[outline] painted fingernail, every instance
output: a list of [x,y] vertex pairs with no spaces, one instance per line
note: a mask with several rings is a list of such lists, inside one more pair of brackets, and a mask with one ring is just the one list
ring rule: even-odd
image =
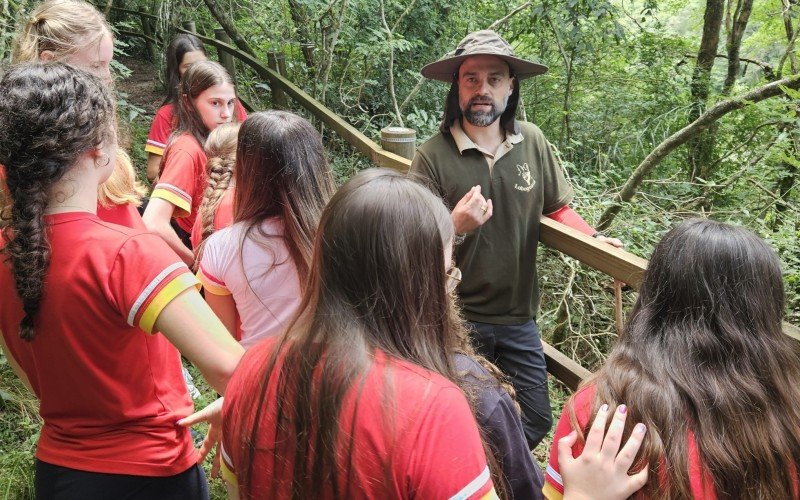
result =
[[637,423],[634,428],[634,432],[644,434],[646,430],[646,428],[645,424],[641,423]]
[[623,404],[618,407],[618,411],[622,414],[625,414],[627,411],[627,409],[626,405]]
[[603,404],[600,408],[600,411],[604,412],[608,410],[608,406],[607,404]]

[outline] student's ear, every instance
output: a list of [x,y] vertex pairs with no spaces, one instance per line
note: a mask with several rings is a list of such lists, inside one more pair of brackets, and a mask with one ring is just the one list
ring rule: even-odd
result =
[[45,50],[40,53],[39,58],[40,61],[45,62],[51,61],[55,59],[55,54],[50,50]]

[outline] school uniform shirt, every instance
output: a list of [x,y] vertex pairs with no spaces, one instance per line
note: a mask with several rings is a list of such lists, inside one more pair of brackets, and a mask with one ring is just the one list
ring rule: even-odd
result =
[[[496,499],[496,495],[474,418],[465,397],[458,387],[441,376],[409,363],[390,358],[380,351],[376,351],[370,371],[345,396],[339,416],[342,461],[338,472],[339,484],[326,483],[323,498],[358,498]],[[268,362],[276,344],[275,340],[267,339],[246,353],[228,385],[223,410],[223,477],[236,484],[237,473],[246,471],[241,462],[247,454],[246,444],[249,439],[260,393],[261,371]],[[290,498],[293,465],[290,460],[274,463],[273,447],[293,448],[295,443],[283,438],[276,444],[274,437],[277,414],[277,380],[273,375],[267,383],[261,423],[254,443],[252,491],[254,498]],[[348,477],[352,488],[346,488]]]
[[262,339],[282,333],[294,316],[300,304],[301,296],[299,276],[283,237],[284,227],[281,219],[274,217],[265,220],[248,232],[246,223],[240,222],[212,234],[206,242],[199,267],[198,277],[207,293],[218,295],[232,295],[241,323],[240,343],[247,350]]
[[114,205],[105,206],[98,202],[97,209],[97,214],[100,219],[104,221],[120,225],[134,229],[146,230],[143,220],[136,206],[132,204]]
[[24,371],[40,401],[40,414],[44,421],[35,455],[42,462],[84,471],[147,476],[170,476],[183,472],[196,463],[198,458],[188,429],[177,426],[174,422],[194,412],[183,378],[179,352],[161,334],[151,334],[155,322],[164,307],[180,293],[198,283],[189,270],[159,236],[109,223],[88,212],[72,212],[45,216],[51,250],[50,264],[44,279],[44,292],[35,321],[36,337],[30,342],[20,339],[17,328],[24,315],[10,266],[0,265],[0,327],[10,353]]
[[175,206],[173,217],[180,228],[190,234],[200,205],[206,184],[206,166],[207,158],[202,146],[190,133],[183,133],[170,143],[165,152],[158,181],[150,197],[163,199]]
[[[227,227],[231,225],[233,220],[233,205],[235,190],[234,186],[230,186],[223,194],[214,214],[212,225],[215,232]],[[190,239],[193,249],[197,249],[203,241],[202,229],[202,218],[198,215],[192,228]]]
[[[561,500],[565,492],[558,462],[558,441],[569,434],[573,430],[570,423],[569,404],[573,405],[578,424],[585,430],[590,418],[595,394],[594,386],[586,386],[573,395],[571,402],[565,406],[555,431],[550,451],[550,456],[545,476],[544,496],[549,500]],[[713,487],[713,480],[710,474],[701,466],[701,460],[693,435],[688,435],[689,473],[690,484],[693,496],[698,499],[713,500],[717,498]],[[572,447],[573,457],[577,457],[583,452],[584,444],[580,440]],[[638,499],[642,496],[633,495]]]
[[[176,121],[173,104],[169,103],[162,106],[157,110],[146,140],[145,151],[161,156],[163,156],[170,136],[174,130],[176,125]],[[238,100],[235,103],[235,112],[237,121],[244,121],[247,117],[247,112]]]

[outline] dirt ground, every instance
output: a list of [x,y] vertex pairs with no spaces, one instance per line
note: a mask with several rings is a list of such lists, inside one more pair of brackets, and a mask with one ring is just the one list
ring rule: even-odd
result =
[[132,57],[120,58],[120,62],[129,68],[133,73],[127,78],[117,82],[117,88],[128,95],[128,101],[138,107],[144,109],[149,117],[152,117],[165,98],[166,94],[160,82],[157,74],[158,70],[157,66],[148,61]]

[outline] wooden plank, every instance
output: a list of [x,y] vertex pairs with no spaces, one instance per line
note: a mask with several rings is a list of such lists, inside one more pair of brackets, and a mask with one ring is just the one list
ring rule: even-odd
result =
[[581,381],[591,375],[591,372],[546,342],[542,341],[548,372],[570,388],[572,391],[576,390]]
[[[229,53],[252,68],[260,77],[269,80],[271,86],[278,87],[291,97],[303,107],[328,126],[353,147],[379,166],[393,168],[405,172],[410,166],[410,160],[384,150],[376,143],[367,137],[357,129],[283,76],[269,68],[253,56],[218,40],[200,35],[196,33],[191,33],[203,41]],[[179,32],[190,33],[184,29],[178,29]]]
[[783,322],[783,329],[784,333],[795,340],[800,341],[800,328],[791,324],[787,322]]
[[572,257],[593,268],[626,283],[634,289],[639,288],[648,261],[626,251],[598,241],[594,238],[572,228],[546,217],[542,217],[540,225],[540,241],[550,247]]

